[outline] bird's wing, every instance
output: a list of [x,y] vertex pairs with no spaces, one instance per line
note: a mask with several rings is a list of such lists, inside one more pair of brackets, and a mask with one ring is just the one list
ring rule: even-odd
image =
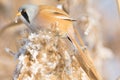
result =
[[49,5],[45,6],[47,5],[41,5],[40,8],[41,10],[39,11],[43,12],[41,11],[48,12],[53,15],[54,15],[54,17],[61,19],[72,21],[77,21],[75,20],[74,20],[71,18],[70,17],[67,13],[62,10],[52,6],[47,6]]
[[62,13],[56,11],[52,13],[55,14],[55,17],[61,19],[72,21],[77,21],[75,20],[74,20],[68,16]]

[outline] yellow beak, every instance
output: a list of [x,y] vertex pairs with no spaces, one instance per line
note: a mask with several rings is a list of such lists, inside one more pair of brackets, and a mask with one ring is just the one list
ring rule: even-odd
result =
[[21,12],[19,12],[15,15],[18,16],[22,15],[21,14]]
[[15,19],[15,23],[19,22],[18,21],[19,16],[21,16],[21,12],[18,12],[16,15]]

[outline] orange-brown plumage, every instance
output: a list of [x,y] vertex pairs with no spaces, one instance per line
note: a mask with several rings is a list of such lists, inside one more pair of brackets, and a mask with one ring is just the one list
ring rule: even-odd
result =
[[[23,7],[22,9],[26,10],[26,12],[28,15],[29,18],[31,15],[35,15],[34,16],[30,21],[29,19],[30,23],[27,23],[21,18],[22,21],[28,25],[29,28],[30,26],[31,30],[35,31],[37,30],[38,32],[38,29],[44,29],[48,28],[54,24],[56,24],[56,27],[59,29],[60,33],[65,34],[72,35],[70,36],[74,37],[74,32],[73,27],[72,20],[67,13],[64,12],[64,11],[53,6],[43,5],[39,5],[41,6],[37,6],[35,7],[36,11],[33,12],[35,13],[27,13],[30,11],[27,11],[27,7]],[[29,6],[28,8],[29,10],[33,10],[31,9],[33,8],[29,9]]]

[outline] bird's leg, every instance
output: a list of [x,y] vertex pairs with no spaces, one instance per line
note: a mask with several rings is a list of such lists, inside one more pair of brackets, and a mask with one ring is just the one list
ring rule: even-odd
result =
[[72,42],[71,38],[67,35],[67,39],[69,40],[72,45],[74,49],[73,48],[74,52],[78,49],[77,48],[76,45]]
[[[70,38],[71,37],[67,36],[67,39],[71,42],[74,47],[74,51],[78,50],[77,49],[77,48],[73,42]],[[80,44],[81,49],[84,51],[88,48],[87,47]],[[81,38],[81,40],[82,40],[82,39]],[[79,41],[80,41],[80,40],[79,39]]]
[[72,41],[69,36],[67,36],[68,40],[72,43]]

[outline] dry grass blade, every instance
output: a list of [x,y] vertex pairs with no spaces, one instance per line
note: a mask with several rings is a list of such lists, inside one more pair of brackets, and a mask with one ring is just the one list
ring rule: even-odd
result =
[[18,25],[23,24],[21,22],[15,23],[14,21],[12,22],[11,22],[3,27],[4,28],[0,29],[0,35],[2,35],[5,30],[11,27],[16,27]]
[[84,43],[83,40],[82,40],[80,35],[77,29],[74,27],[74,30],[77,37],[79,41],[81,46],[84,47]]
[[116,0],[116,3],[118,8],[119,14],[120,12],[120,0]]

